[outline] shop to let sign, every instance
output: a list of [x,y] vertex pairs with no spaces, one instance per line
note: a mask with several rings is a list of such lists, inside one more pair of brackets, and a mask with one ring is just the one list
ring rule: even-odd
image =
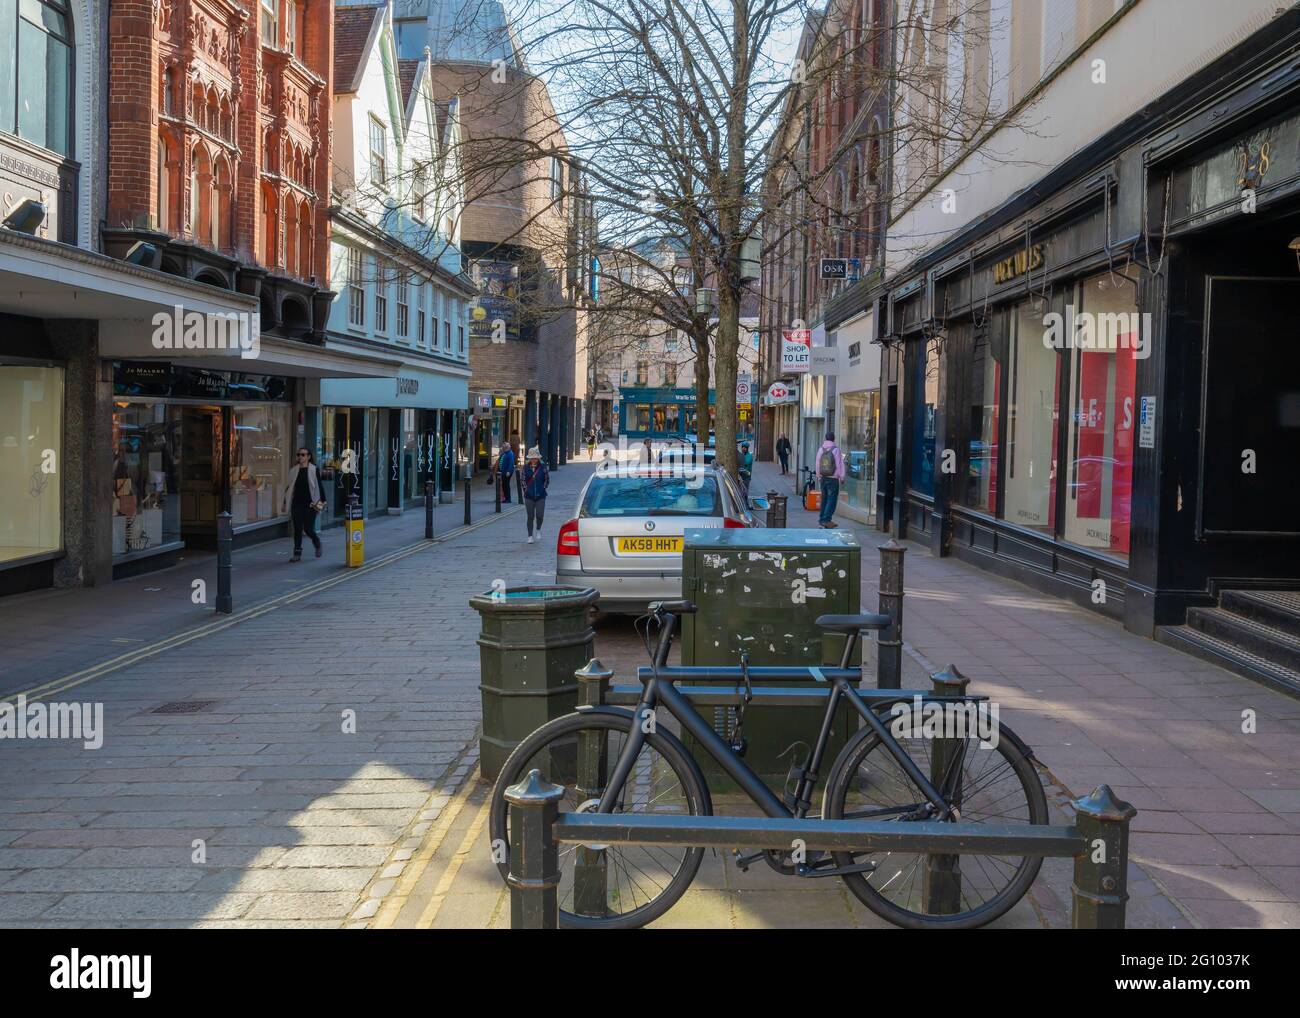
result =
[[811,329],[789,329],[782,332],[781,368],[783,372],[802,373],[808,372],[811,361]]

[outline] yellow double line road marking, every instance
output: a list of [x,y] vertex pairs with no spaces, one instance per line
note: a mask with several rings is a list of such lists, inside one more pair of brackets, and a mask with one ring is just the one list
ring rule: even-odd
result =
[[393,551],[361,567],[316,582],[246,609],[98,663],[80,671],[7,696],[0,703],[13,702],[21,695],[30,701],[55,695],[150,657],[247,621],[351,579],[356,578],[506,517],[522,512],[522,507],[516,507],[451,530],[431,540],[424,539]]

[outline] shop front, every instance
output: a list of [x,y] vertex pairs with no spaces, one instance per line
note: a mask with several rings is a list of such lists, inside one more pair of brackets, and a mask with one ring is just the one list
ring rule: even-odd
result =
[[285,525],[281,503],[294,450],[298,419],[293,378],[226,372],[161,362],[112,362],[113,391],[111,445],[113,455],[112,550],[115,573],[121,575],[133,562],[190,547],[215,547],[218,515],[228,504],[237,543],[261,529]]
[[460,433],[468,416],[468,370],[459,367],[435,368],[405,362],[394,379],[321,379],[317,391],[309,391],[308,404],[318,414],[314,450],[329,492],[329,523],[342,522],[350,497],[356,495],[367,517],[397,514],[422,504],[427,483],[433,482],[434,496],[449,501],[458,475]]
[[[701,431],[695,390],[682,388],[660,388],[622,387],[620,391],[618,433],[633,443],[648,438],[656,440],[677,438],[684,441],[707,434]],[[716,392],[710,389],[707,430],[714,431]]]
[[835,329],[835,345],[840,350],[838,372],[836,376],[836,439],[844,455],[846,476],[842,485],[837,511],[867,524],[875,521],[878,466],[878,442],[880,390],[880,346],[874,342],[874,313],[868,312],[841,324]]

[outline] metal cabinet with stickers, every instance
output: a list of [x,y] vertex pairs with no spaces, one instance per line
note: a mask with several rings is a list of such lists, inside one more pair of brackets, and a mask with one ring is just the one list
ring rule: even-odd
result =
[[[750,665],[839,665],[844,637],[826,633],[814,621],[823,614],[852,614],[861,611],[861,547],[855,535],[839,530],[805,529],[728,528],[686,530],[683,554],[683,596],[695,602],[699,611],[682,619],[681,665],[739,665],[742,653],[747,653]],[[745,713],[746,761],[779,793],[791,766],[803,763],[817,735],[824,707],[760,707],[755,702]],[[858,718],[846,710],[837,717],[826,759],[831,761],[858,725]],[[729,782],[701,749],[698,756],[714,791],[728,791]],[[715,708],[714,729],[728,737],[735,717],[731,708]],[[785,680],[762,684],[787,686],[800,684]]]

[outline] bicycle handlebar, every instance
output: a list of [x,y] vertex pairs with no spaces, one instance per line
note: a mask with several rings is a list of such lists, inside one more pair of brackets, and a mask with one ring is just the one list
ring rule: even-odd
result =
[[694,614],[697,610],[696,605],[691,601],[684,599],[651,602],[648,606],[648,611],[656,616],[665,613],[680,614]]

